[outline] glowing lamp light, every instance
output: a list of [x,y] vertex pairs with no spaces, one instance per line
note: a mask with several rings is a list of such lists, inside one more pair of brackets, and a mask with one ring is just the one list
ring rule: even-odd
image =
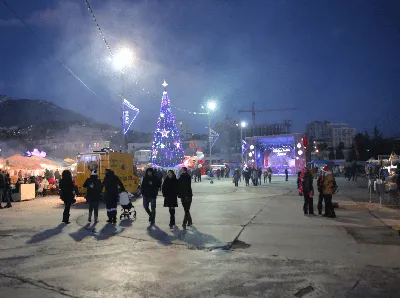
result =
[[246,127],[246,122],[241,122],[241,127]]
[[113,64],[116,70],[121,70],[125,67],[132,64],[133,63],[135,59],[134,54],[130,49],[126,48],[122,48],[113,58]]
[[299,149],[302,147],[301,143],[298,143],[297,146],[298,150]]
[[212,111],[216,109],[216,103],[214,102],[208,102],[207,107],[208,109]]
[[301,151],[300,149],[298,152],[299,155],[302,155],[303,153],[302,149]]
[[249,154],[249,157],[252,157],[253,154],[251,153],[253,152],[249,152],[248,156]]
[[254,145],[250,145],[250,149],[253,150],[254,149]]

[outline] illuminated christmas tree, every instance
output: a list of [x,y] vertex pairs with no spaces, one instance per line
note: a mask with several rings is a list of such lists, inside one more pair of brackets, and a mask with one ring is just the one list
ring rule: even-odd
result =
[[157,126],[154,135],[150,158],[150,163],[162,167],[174,167],[177,165],[182,163],[184,159],[184,151],[181,142],[174,115],[172,114],[170,101],[166,89],[168,85],[164,80],[163,86],[164,90],[161,103],[160,114],[157,122]]

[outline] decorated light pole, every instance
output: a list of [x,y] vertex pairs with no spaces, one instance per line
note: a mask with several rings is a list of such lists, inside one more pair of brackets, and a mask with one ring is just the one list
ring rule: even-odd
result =
[[[126,110],[126,104],[127,100],[124,97],[124,84],[125,86],[124,78],[124,74],[125,74],[123,70],[128,66],[132,64],[135,59],[134,53],[128,48],[122,48],[116,55],[112,57],[113,66],[116,70],[120,71],[121,75],[121,95],[120,93],[121,101],[121,110],[122,114],[121,121],[122,126],[121,130],[122,138],[122,147],[123,151],[126,151],[126,134],[129,128],[127,129],[128,125],[130,128],[130,123],[129,111]],[[136,109],[135,112],[139,112]],[[136,114],[135,118],[138,115]]]
[[209,153],[210,163],[210,167],[211,169],[212,161],[212,138],[213,138],[211,126],[211,112],[215,110],[216,106],[216,103],[211,101],[212,102],[208,102],[207,106],[208,110],[208,119],[209,137]]
[[308,153],[308,146],[309,142],[307,137],[305,135],[301,140],[303,145],[304,153],[306,157],[306,168],[308,163],[309,162]]

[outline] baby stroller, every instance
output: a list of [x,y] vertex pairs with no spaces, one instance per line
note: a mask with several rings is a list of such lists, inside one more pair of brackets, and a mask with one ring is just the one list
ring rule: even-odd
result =
[[[120,194],[119,198],[120,204],[122,209],[121,210],[120,220],[122,220],[122,218],[130,219],[130,217],[132,214],[133,212],[133,218],[136,219],[136,210],[134,206],[133,207],[132,202],[134,202],[136,198],[131,194],[127,192],[124,192]],[[133,211],[130,210],[133,209]]]

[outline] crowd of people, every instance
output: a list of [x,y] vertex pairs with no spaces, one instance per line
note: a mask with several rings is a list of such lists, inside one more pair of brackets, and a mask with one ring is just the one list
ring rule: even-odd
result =
[[[267,180],[270,184],[272,180],[272,170],[269,166],[266,170],[263,171],[261,167],[255,168],[257,167],[246,167],[242,170],[241,174],[239,168],[235,170],[234,177],[235,186],[238,186],[238,182],[241,181],[241,177],[242,175],[245,181],[245,185],[248,186],[250,185],[250,179],[254,186],[257,186],[262,184],[262,176],[265,185],[267,182]],[[286,176],[286,181],[288,181],[288,173]]]
[[155,222],[156,212],[156,201],[160,186],[164,197],[164,207],[169,208],[170,218],[169,228],[175,227],[175,210],[178,206],[178,197],[180,198],[184,211],[183,228],[185,228],[192,225],[192,218],[190,213],[190,209],[193,195],[191,185],[191,178],[186,167],[183,167],[178,179],[173,170],[169,170],[166,177],[161,181],[154,173],[153,168],[148,168],[142,182],[143,207],[149,216],[149,221],[152,226]]
[[[13,193],[19,193],[22,184],[35,184],[35,196],[44,196],[46,193],[46,191],[50,191],[55,195],[58,191],[59,187],[59,183],[61,176],[58,170],[54,172],[46,169],[42,176],[31,176],[23,175],[22,170],[18,171],[17,176],[17,181],[13,185],[10,174],[6,171],[0,171],[0,209],[5,208],[11,208],[12,206],[11,202],[13,201],[12,196]],[[2,208],[1,204],[4,199],[7,203],[6,206]]]
[[[143,199],[143,206],[149,217],[149,224],[154,226],[156,217],[156,202],[160,189],[164,198],[164,207],[169,208],[170,218],[169,225],[172,229],[175,225],[175,210],[178,206],[178,197],[180,198],[184,211],[183,228],[193,225],[190,209],[193,195],[191,185],[191,177],[188,172],[187,168],[182,168],[178,179],[173,170],[169,170],[165,176],[159,174],[163,172],[152,168],[145,169],[141,187]],[[104,195],[108,220],[108,223],[117,223],[117,208],[119,193],[125,192],[125,188],[119,177],[110,169],[106,169],[105,176],[103,182],[99,179],[96,171],[93,171],[90,176],[82,186],[87,189],[86,198],[89,204],[89,209],[88,222],[91,222],[92,215],[94,212],[94,221],[98,223],[98,209],[103,190],[105,190]],[[59,184],[60,192],[60,197],[64,203],[63,222],[69,225],[70,209],[71,205],[75,203],[75,187],[70,170],[64,170]]]

